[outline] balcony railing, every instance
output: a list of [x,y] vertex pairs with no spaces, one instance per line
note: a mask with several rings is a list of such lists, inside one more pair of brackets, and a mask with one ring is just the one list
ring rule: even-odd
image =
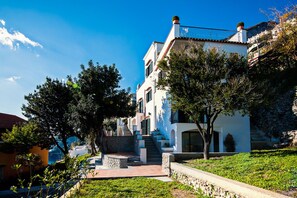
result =
[[209,28],[200,27],[188,26],[180,26],[180,37],[192,38],[203,39],[219,40],[224,41],[228,41],[231,37],[237,33],[237,31],[221,29]]

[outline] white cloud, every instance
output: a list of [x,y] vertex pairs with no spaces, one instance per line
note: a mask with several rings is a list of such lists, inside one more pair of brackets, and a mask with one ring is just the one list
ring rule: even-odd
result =
[[19,76],[12,76],[8,78],[6,78],[6,80],[14,83],[22,77]]
[[0,24],[3,24],[1,25],[5,26],[5,21],[2,19],[0,19]]
[[[21,43],[25,45],[29,45],[33,47],[40,47],[42,48],[43,46],[37,42],[33,41],[20,32],[18,31],[13,31],[11,34],[5,27],[0,27],[0,44],[7,46],[11,47],[10,48],[15,50],[19,48],[19,44]],[[4,26],[5,26],[5,21],[1,19],[0,18],[0,23]]]

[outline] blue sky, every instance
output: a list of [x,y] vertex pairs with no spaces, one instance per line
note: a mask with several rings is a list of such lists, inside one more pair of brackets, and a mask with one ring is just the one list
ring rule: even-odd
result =
[[[144,68],[142,59],[150,45],[154,41],[164,41],[172,25],[171,20],[172,16],[178,15],[182,25],[186,25],[219,28],[235,30],[238,21],[245,21],[245,28],[267,20],[267,16],[259,11],[260,9],[269,12],[269,8],[282,9],[288,5],[297,4],[297,0],[253,0],[249,1],[237,0],[215,0],[209,1],[187,0],[180,1],[174,0],[152,0],[148,1],[134,0],[68,0],[32,0],[28,1],[22,0],[0,0],[0,112],[15,114],[22,117],[21,106],[25,103],[24,96],[33,92],[37,85],[42,84],[47,76],[52,78],[65,79],[67,75],[76,76],[80,71],[80,64],[86,64],[91,59],[95,62],[109,65],[115,63],[123,78],[120,85],[125,88],[131,87],[134,92],[137,84],[143,82]],[[9,42],[4,39],[5,35],[10,38]]]

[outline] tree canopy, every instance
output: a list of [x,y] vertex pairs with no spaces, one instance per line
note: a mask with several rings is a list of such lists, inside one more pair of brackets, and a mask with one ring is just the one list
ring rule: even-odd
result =
[[[166,77],[160,80],[157,84],[164,89],[168,89],[171,96],[171,105],[173,109],[184,111],[195,123],[204,143],[204,158],[209,159],[209,148],[214,130],[214,122],[220,114],[232,115],[237,111],[247,114],[250,107],[253,103],[261,102],[261,95],[255,91],[256,87],[249,78],[248,74],[249,70],[246,59],[238,54],[229,54],[222,52],[215,48],[204,50],[202,45],[198,45],[192,44],[177,51],[172,51],[168,57],[159,63],[159,68],[166,73]],[[203,129],[200,121],[205,115],[206,129]]]
[[[61,81],[57,80],[53,80],[50,78],[46,78],[46,82],[42,85],[38,85],[34,93],[31,93],[25,97],[27,104],[23,105],[22,109],[25,115],[29,120],[37,124],[39,128],[43,131],[43,139],[50,141],[51,144],[55,144],[64,154],[68,154],[67,138],[75,135],[80,137],[78,133],[75,133],[72,126],[69,123],[69,105],[73,99],[73,95],[71,90]],[[63,147],[59,144],[58,140],[61,140]]]
[[90,60],[86,69],[84,65],[81,66],[82,70],[76,79],[68,78],[69,84],[77,84],[77,88],[73,88],[75,93],[75,99],[71,105],[71,117],[70,122],[74,129],[89,138],[91,142],[92,154],[96,153],[95,145],[95,141],[97,145],[102,151],[102,143],[104,135],[103,124],[104,119],[107,119],[115,117],[125,117],[133,114],[135,107],[130,102],[132,97],[128,90],[120,89],[119,82],[121,79],[119,72],[114,65],[109,66],[105,65],[101,66],[97,62],[97,66]]
[[12,146],[10,147],[13,148],[19,153],[25,153],[31,148],[34,146],[39,146],[43,148],[46,148],[50,146],[50,143],[47,138],[44,138],[43,135],[42,131],[38,126],[38,125],[32,122],[26,122],[18,125],[14,125],[11,131],[7,130],[5,134],[4,132],[2,135],[3,142]]

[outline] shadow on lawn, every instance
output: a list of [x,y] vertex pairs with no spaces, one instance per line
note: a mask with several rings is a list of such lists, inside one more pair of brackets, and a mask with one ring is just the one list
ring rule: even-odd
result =
[[291,155],[297,156],[297,148],[289,148],[285,149],[271,150],[254,151],[251,152],[251,157],[261,157],[266,156],[264,157],[276,156],[280,157],[293,156]]

